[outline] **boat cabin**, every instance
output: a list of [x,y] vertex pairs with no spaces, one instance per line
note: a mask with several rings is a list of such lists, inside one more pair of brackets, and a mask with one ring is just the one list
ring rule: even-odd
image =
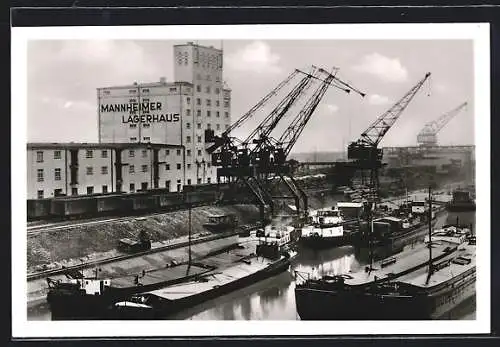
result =
[[256,249],[256,255],[263,256],[272,259],[277,259],[290,243],[291,241],[291,234],[294,228],[290,226],[267,226],[263,229],[259,229],[256,234],[259,242]]
[[426,201],[412,201],[411,204],[411,213],[418,214],[423,214],[428,212],[428,210],[429,206],[427,205]]
[[364,204],[361,202],[338,202],[336,207],[340,211],[342,215],[348,219],[358,219],[363,217],[364,211]]

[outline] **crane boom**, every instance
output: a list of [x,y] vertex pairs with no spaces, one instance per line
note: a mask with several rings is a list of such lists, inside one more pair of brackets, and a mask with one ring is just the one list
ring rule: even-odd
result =
[[439,131],[453,118],[463,109],[468,105],[466,101],[455,108],[442,115],[437,119],[430,122],[426,123],[424,127],[417,136],[417,142],[422,145],[433,145],[437,144],[437,140],[436,136]]
[[297,102],[304,91],[308,88],[312,81],[315,73],[315,69],[314,66],[312,74],[306,74],[299,82],[259,125],[253,130],[243,142],[244,147],[248,146],[252,142],[257,144],[257,146],[253,148],[252,152],[257,151],[260,147],[261,143],[267,139],[280,121],[293,105]]
[[430,77],[431,73],[427,73],[423,79],[422,79],[414,86],[398,101],[367,128],[361,135],[360,141],[372,146],[376,147],[380,142],[384,136],[393,125],[428,78]]
[[229,134],[235,129],[239,127],[249,119],[257,110],[261,108],[274,96],[294,78],[299,72],[296,68],[292,73],[291,73],[264,97],[247,112],[235,122],[228,127],[221,135],[220,137],[214,137],[214,144],[210,146],[207,150],[207,152],[212,153],[225,143],[229,142]]
[[338,89],[340,89],[347,93],[351,92],[351,88],[364,97],[365,94],[356,90],[332,74],[322,69],[318,70],[328,76],[322,81],[320,86],[318,87],[302,109],[296,116],[280,137],[277,142],[280,149],[280,154],[281,158],[276,158],[280,161],[284,161],[290,152],[318,105],[328,89],[333,83],[337,82],[335,86],[339,85],[343,87]]

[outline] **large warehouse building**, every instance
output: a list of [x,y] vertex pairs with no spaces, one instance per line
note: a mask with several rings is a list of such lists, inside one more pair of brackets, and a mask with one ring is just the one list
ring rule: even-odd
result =
[[211,183],[216,182],[216,169],[211,166],[210,155],[205,151],[205,129],[213,129],[217,135],[228,128],[231,122],[231,90],[223,86],[223,52],[219,49],[188,43],[174,46],[174,81],[169,83],[165,77],[151,83],[134,83],[124,86],[101,87],[97,89],[98,143],[29,143],[27,147],[28,199],[50,198],[59,195],[79,195],[116,192],[130,192],[155,188],[166,188],[172,191],[180,191],[184,185]]

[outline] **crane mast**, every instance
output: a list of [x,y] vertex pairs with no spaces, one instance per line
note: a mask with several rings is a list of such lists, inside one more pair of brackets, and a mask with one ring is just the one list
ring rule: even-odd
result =
[[364,171],[369,169],[370,175],[368,184],[372,190],[372,193],[378,196],[378,171],[382,166],[382,150],[377,147],[379,143],[401,115],[432,73],[429,72],[419,81],[400,99],[390,108],[373,122],[361,135],[359,139],[348,146],[348,159],[353,159],[355,162],[355,168],[360,171],[362,178],[364,182]]
[[439,117],[439,118],[430,122],[426,123],[424,127],[417,136],[417,141],[420,146],[437,146],[437,133],[452,119],[463,109],[468,105],[466,101],[455,108]]

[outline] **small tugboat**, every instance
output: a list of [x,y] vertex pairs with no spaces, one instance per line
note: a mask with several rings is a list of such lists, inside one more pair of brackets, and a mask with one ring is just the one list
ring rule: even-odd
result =
[[[354,210],[350,212],[353,215],[345,219],[344,214],[338,206],[337,207],[322,209],[312,212],[309,225],[304,226],[301,230],[300,243],[305,246],[310,248],[317,249],[327,248],[341,246],[351,244],[356,238],[360,230],[362,222],[358,215],[358,209],[363,209],[363,203],[344,203],[341,209]],[[346,204],[350,204],[348,207]]]
[[341,275],[312,278],[298,274],[297,278],[302,282],[296,285],[295,292],[297,310],[301,320],[412,320],[435,319],[442,316],[452,308],[475,294],[475,237],[470,234],[469,230],[453,229],[439,230],[434,233],[429,227],[429,234],[424,243],[407,249],[396,256],[392,256],[377,262],[371,262],[362,270]]
[[109,319],[121,320],[130,319],[134,320],[163,319],[184,309],[191,307],[273,276],[285,271],[289,268],[292,251],[287,251],[287,246],[290,241],[289,229],[275,229],[277,233],[260,236],[255,255],[242,259],[238,262],[204,275],[199,276],[194,280],[180,284],[166,287],[157,290],[144,292],[133,295],[124,300],[118,301],[111,305],[106,316]]

